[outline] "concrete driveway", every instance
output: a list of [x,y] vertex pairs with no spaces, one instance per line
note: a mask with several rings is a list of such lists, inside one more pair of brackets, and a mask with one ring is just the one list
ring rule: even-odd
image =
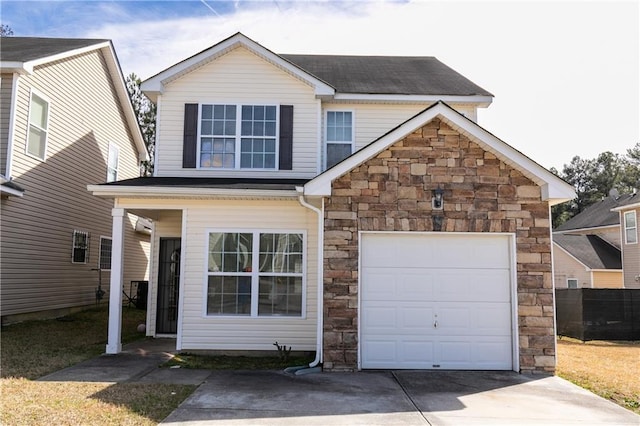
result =
[[324,373],[296,376],[277,371],[214,371],[197,390],[161,424],[167,425],[375,425],[574,425],[640,425],[639,416],[557,377],[529,377],[510,372],[478,372],[408,371],[404,370],[349,373]]

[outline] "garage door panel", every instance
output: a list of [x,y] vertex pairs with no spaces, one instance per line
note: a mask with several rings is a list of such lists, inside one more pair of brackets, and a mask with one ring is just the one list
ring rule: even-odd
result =
[[445,270],[437,269],[436,274],[434,278],[436,282],[434,298],[439,301],[464,301],[471,302],[498,301],[509,302],[511,297],[509,287],[502,284],[508,282],[510,278],[509,270],[496,269],[494,270],[485,269],[479,270]]
[[393,272],[389,272],[389,268],[370,267],[363,273],[363,281],[367,283],[367,292],[362,295],[364,301],[401,301],[406,300],[406,294],[409,293],[413,295],[412,300],[418,300],[427,301],[434,300],[434,289],[436,277],[434,273],[415,268],[403,270],[393,270]]
[[366,368],[420,369],[475,369],[508,370],[512,368],[512,321],[510,239],[506,236],[496,236],[451,234],[447,235],[390,233],[366,234],[362,237],[361,290],[361,367]]

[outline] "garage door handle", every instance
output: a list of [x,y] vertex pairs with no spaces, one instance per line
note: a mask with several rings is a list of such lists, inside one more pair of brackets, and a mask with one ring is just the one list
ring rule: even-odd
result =
[[434,323],[434,328],[437,328],[438,327],[438,323],[437,319]]

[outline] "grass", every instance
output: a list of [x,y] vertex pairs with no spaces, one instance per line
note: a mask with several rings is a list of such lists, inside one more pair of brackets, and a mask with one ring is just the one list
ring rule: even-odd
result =
[[[104,353],[107,335],[108,313],[106,304],[54,320],[29,321],[2,327],[0,354],[0,377],[22,377],[28,379],[34,379]],[[137,325],[145,322],[145,311],[123,307],[122,340],[124,344],[143,338],[145,334],[137,332]]]
[[[56,320],[30,321],[2,327],[0,347],[0,385],[2,389],[0,396],[0,425],[38,425],[45,424],[68,425],[107,425],[116,424],[139,425],[154,425],[161,421],[195,390],[196,386],[154,384],[74,382],[41,382],[33,380],[58,370],[104,353],[107,337],[108,308],[104,306],[80,312]],[[122,339],[124,344],[143,338],[145,334],[137,332],[137,325],[144,322],[145,312],[131,308],[123,308]]]
[[562,377],[576,384],[639,414],[640,414],[640,342],[589,341],[584,343],[578,340],[564,337],[559,339],[557,348],[558,356],[557,374]]

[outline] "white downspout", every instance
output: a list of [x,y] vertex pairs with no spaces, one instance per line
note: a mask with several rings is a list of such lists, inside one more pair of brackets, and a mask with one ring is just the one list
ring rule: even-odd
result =
[[[9,115],[8,135],[6,156],[5,175],[6,179],[11,181],[12,175],[13,155],[15,131],[15,125],[17,109],[17,99],[19,87],[19,73],[13,73],[12,80],[11,105]],[[27,123],[29,118],[27,116]]]
[[301,205],[315,212],[318,217],[318,229],[317,233],[318,247],[317,284],[317,347],[315,359],[309,365],[310,368],[316,367],[322,362],[323,342],[323,247],[323,233],[324,229],[323,225],[324,197],[322,200],[322,205],[320,209],[310,204],[305,200],[303,192],[303,187],[296,187],[296,191],[300,194],[298,198]]

